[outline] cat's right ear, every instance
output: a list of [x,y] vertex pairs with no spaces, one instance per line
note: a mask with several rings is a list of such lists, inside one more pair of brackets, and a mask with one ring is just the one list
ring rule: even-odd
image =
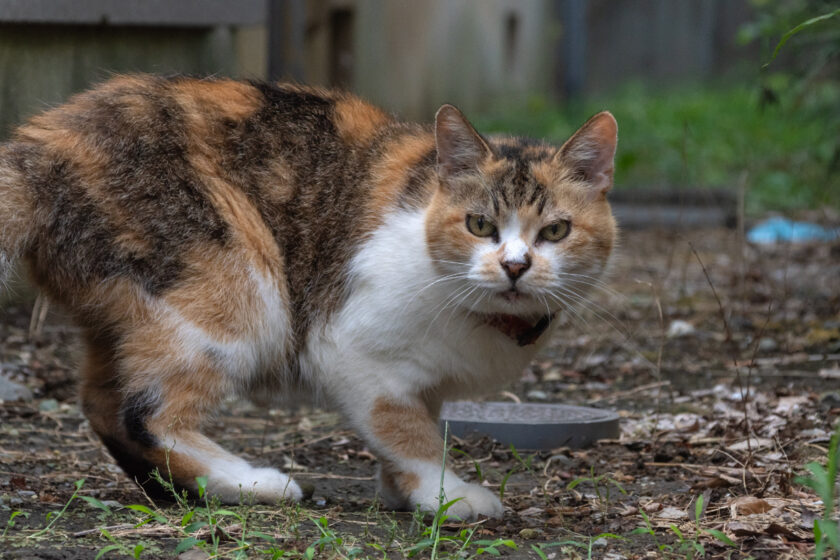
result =
[[604,111],[590,118],[558,151],[554,159],[557,165],[571,168],[573,175],[582,179],[592,187],[592,191],[603,196],[612,188],[614,169],[614,163],[617,141],[617,122],[611,113]]
[[437,112],[435,119],[435,135],[437,154],[437,165],[439,174],[444,178],[477,169],[479,164],[486,158],[492,155],[492,149],[457,108],[446,103]]

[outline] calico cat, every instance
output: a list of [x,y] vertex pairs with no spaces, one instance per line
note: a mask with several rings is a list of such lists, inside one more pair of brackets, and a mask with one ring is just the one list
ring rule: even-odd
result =
[[[455,107],[444,104],[431,127],[402,122],[350,94],[292,85],[132,75],[118,77],[30,120],[0,150],[0,272],[24,258],[41,290],[68,309],[83,329],[87,356],[82,367],[81,399],[85,415],[115,460],[154,497],[163,492],[148,475],[156,468],[184,488],[195,490],[195,477],[207,476],[207,490],[226,502],[300,500],[301,488],[275,468],[251,466],[201,434],[202,424],[225,397],[282,395],[302,389],[315,391],[338,409],[380,458],[379,491],[387,507],[434,511],[438,505],[443,445],[437,421],[442,401],[487,393],[515,380],[550,334],[567,296],[603,274],[617,231],[605,194],[611,186],[618,127],[611,113],[596,114],[560,148],[523,138],[482,138]],[[502,515],[502,504],[493,493],[445,469],[443,483],[446,500],[460,498],[448,512],[462,518]]]

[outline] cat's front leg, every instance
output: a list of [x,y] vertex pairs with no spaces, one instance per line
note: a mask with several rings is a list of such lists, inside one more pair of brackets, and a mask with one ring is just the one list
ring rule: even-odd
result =
[[437,413],[430,412],[429,407],[418,397],[398,397],[379,393],[367,407],[360,407],[351,415],[359,431],[377,453],[380,459],[379,486],[380,494],[387,507],[413,510],[418,507],[423,511],[434,512],[438,510],[442,491],[444,504],[456,500],[447,510],[447,514],[466,520],[474,519],[481,515],[498,518],[503,515],[503,507],[499,499],[490,491],[482,486],[464,481],[448,468],[443,468],[444,443],[439,431]]

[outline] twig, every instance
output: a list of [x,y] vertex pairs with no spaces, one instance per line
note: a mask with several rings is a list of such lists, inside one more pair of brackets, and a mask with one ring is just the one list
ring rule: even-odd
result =
[[752,457],[752,451],[750,439],[750,435],[752,432],[748,412],[749,386],[746,394],[745,391],[740,369],[738,366],[738,352],[726,315],[724,308],[708,272],[701,258],[691,242],[689,242],[689,247],[700,265],[706,279],[717,302],[720,315],[724,328],[727,342],[730,348],[732,361],[735,365],[736,380],[743,404],[744,419],[746,431],[748,451],[749,456]]
[[72,534],[73,537],[81,537],[86,536],[92,534],[99,534],[102,530],[106,530],[110,532],[124,529],[133,528],[135,524],[119,524],[116,525],[85,530],[77,532]]
[[651,389],[663,387],[671,385],[671,381],[659,381],[643,385],[629,390],[617,392],[607,397],[598,397],[587,401],[587,404],[593,404],[602,401],[613,402],[618,399],[631,395],[646,391]]

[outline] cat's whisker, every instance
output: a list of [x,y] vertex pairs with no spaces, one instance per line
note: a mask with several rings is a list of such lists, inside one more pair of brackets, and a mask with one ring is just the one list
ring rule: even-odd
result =
[[457,302],[453,303],[452,308],[445,324],[444,325],[444,329],[446,329],[454,314],[459,308],[479,287],[480,286],[474,286],[470,291],[461,297],[459,299]]
[[[630,351],[644,363],[653,370],[656,370],[657,366],[642,354],[640,348],[632,338],[630,333],[621,329],[612,322],[606,319],[601,315],[592,309],[585,307],[585,304],[592,303],[578,296],[577,303],[592,313],[597,318],[608,325],[622,337],[621,343],[622,347]],[[592,327],[583,317],[576,313],[580,319],[586,323],[587,327]],[[558,297],[558,294],[548,294],[553,297]],[[572,297],[568,292],[565,296]],[[593,331],[590,331],[590,334],[597,334]],[[616,317],[615,321],[619,321]]]
[[433,286],[445,281],[452,281],[469,277],[469,273],[456,273],[441,277],[429,283],[415,293],[404,305],[400,312],[404,312],[407,307],[423,292]]
[[627,298],[618,292],[601,279],[587,275],[563,272],[557,272],[554,276],[565,279],[568,282],[572,282],[599,289],[608,294],[623,300]]
[[568,311],[574,316],[569,319],[576,319],[580,322],[582,322],[588,332],[593,333],[592,327],[588,321],[577,311],[573,302],[570,302],[559,295],[550,292],[546,292],[546,295],[554,299],[560,303],[564,310]]
[[547,315],[547,316],[551,317],[552,313],[550,309],[550,306],[547,299],[544,295],[540,294],[540,296],[542,300],[546,307]]
[[431,262],[447,264],[453,264],[465,266],[472,266],[472,264],[467,262],[454,261],[437,259],[431,259],[430,258]]
[[423,340],[425,340],[429,332],[429,331],[443,311],[447,309],[451,303],[452,303],[459,297],[463,294],[470,290],[475,288],[469,284],[467,287],[463,288],[458,291],[453,295],[449,296],[443,303],[440,308],[432,319],[429,323],[426,330],[424,334]]
[[580,306],[580,308],[589,312],[597,319],[606,324],[617,333],[625,340],[629,339],[630,335],[623,329],[621,324],[606,318],[596,310],[589,306],[592,304],[586,299],[569,292],[565,292],[565,296]]
[[[554,289],[563,290],[572,297],[579,299],[582,305],[589,306],[590,310],[597,314],[601,319],[612,324],[614,328],[624,336],[629,336],[622,322],[612,313],[604,308],[599,304],[586,297],[582,294],[568,286],[559,286]],[[600,315],[601,312],[606,315],[607,319]]]

